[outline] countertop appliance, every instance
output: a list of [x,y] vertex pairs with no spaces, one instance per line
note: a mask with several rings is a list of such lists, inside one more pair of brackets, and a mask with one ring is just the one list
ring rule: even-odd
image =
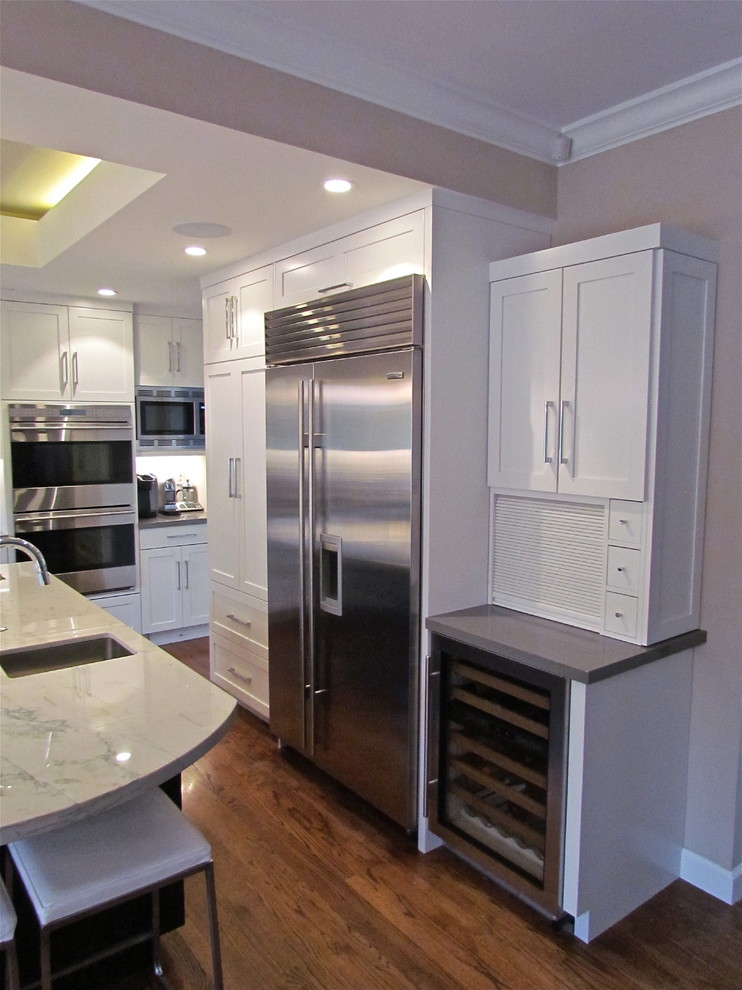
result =
[[158,478],[153,474],[137,474],[138,514],[139,518],[151,518],[157,515],[158,507]]
[[205,448],[205,413],[204,390],[195,388],[138,387],[136,403],[137,445],[139,451],[165,450],[172,449],[197,450]]
[[134,431],[130,405],[101,405],[12,404],[8,406],[15,534],[35,545],[43,554],[51,572],[83,594],[136,587],[136,533],[137,495],[134,477]]
[[282,743],[296,749],[408,830],[417,825],[417,698],[418,692],[423,278],[408,276],[266,314],[268,571],[270,725]]
[[176,483],[172,477],[164,481],[162,487],[162,502],[161,511],[167,514],[177,513],[177,497],[178,491]]

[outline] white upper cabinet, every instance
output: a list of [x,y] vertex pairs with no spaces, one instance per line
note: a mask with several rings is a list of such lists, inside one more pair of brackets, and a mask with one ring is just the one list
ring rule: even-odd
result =
[[265,356],[264,332],[264,314],[273,308],[273,265],[269,264],[258,269],[206,288],[203,293],[204,343],[204,361],[209,364],[221,361]]
[[18,302],[6,302],[2,304],[3,398],[8,400],[35,401],[70,400],[104,402],[133,402],[134,396],[133,336],[131,314],[127,312]]
[[198,388],[203,387],[203,339],[201,322],[196,320],[145,315],[138,315],[135,319],[137,370],[137,384],[145,386],[161,386]]
[[275,264],[275,309],[301,303],[315,298],[390,279],[407,274],[424,273],[424,210],[419,210],[384,222],[281,260]]
[[647,251],[512,278],[493,283],[491,301],[491,373],[489,482],[490,486],[573,495],[642,500],[645,492],[654,253]]

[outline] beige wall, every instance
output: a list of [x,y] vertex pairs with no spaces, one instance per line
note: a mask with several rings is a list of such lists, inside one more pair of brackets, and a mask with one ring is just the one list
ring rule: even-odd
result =
[[726,869],[735,868],[742,858],[742,816],[739,803],[742,738],[742,110],[734,108],[560,168],[555,243],[567,242],[660,220],[718,240],[720,247],[702,606],[702,625],[708,632],[708,643],[695,654],[686,847]]

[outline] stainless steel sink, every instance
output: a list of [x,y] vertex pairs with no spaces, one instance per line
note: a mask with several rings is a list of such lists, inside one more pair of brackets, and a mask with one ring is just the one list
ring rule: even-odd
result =
[[10,678],[45,672],[88,664],[110,659],[134,655],[134,652],[113,636],[105,634],[87,637],[82,637],[30,647],[4,651],[0,650],[0,666]]

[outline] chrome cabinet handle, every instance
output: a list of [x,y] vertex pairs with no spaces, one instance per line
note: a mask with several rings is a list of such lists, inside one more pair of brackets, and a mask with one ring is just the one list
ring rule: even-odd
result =
[[168,341],[168,370],[171,374],[173,370],[173,345],[171,341]]
[[234,458],[230,457],[228,459],[228,498],[233,498],[234,496],[233,482],[234,474]]
[[240,477],[241,458],[236,456],[233,460],[234,468],[233,466],[234,480],[234,498],[239,499],[242,497],[240,491],[239,481]]
[[225,297],[225,337],[228,342],[230,340],[231,322],[230,314],[231,310],[231,296]]
[[72,382],[73,388],[77,387],[79,383],[79,374],[78,357],[78,353],[76,350],[72,355]]
[[242,626],[247,627],[251,627],[252,623],[248,620],[244,620],[232,613],[227,613],[226,618],[231,620]]
[[185,590],[189,590],[190,586],[189,569],[189,562],[187,559],[184,563],[185,567]]
[[562,400],[560,404],[559,423],[558,454],[558,459],[560,464],[567,464],[568,460],[564,455],[564,431],[565,411],[569,405],[568,400]]
[[68,351],[64,350],[62,353],[60,359],[60,370],[62,389],[63,391],[69,383],[69,358]]
[[548,464],[553,462],[553,458],[549,454],[549,441],[548,434],[549,410],[554,407],[554,401],[546,401],[544,407],[544,463]]
[[349,289],[353,287],[352,283],[348,282],[343,282],[335,284],[329,286],[317,289],[318,294],[322,294],[343,288],[349,288]]
[[182,360],[182,344],[178,341],[175,346],[176,350],[176,370],[179,374],[181,372]]
[[177,590],[182,590],[181,579],[181,561],[176,561],[177,569]]
[[244,682],[248,685],[252,683],[252,677],[244,675],[238,671],[235,667],[232,666],[228,668],[228,672],[238,679]]

